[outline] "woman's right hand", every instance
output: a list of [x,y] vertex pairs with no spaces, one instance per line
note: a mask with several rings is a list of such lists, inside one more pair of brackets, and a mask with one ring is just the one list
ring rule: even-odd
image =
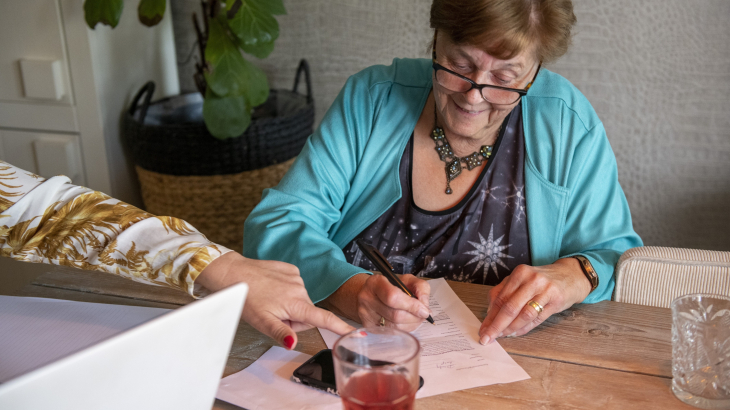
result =
[[425,281],[409,274],[399,276],[401,280],[418,299],[410,297],[398,288],[389,283],[385,276],[377,274],[372,275],[364,274],[359,274],[352,277],[325,301],[323,305],[344,315],[358,321],[365,327],[380,326],[381,317],[384,318],[385,326],[397,328],[406,331],[414,331],[429,315],[428,303],[430,291],[430,285]]
[[389,282],[385,276],[376,274],[368,277],[358,295],[358,314],[364,327],[379,326],[381,317],[385,319],[385,325],[409,332],[415,330],[430,314],[428,303],[430,291],[430,285],[425,281],[410,274],[399,275],[402,282],[415,294],[418,299],[410,297],[401,290]]

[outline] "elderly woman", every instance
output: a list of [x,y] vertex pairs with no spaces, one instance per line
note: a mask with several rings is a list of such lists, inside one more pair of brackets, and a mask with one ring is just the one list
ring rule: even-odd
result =
[[[369,326],[378,324],[413,330],[428,314],[428,284],[418,276],[496,285],[490,293],[489,312],[479,332],[482,344],[499,337],[524,334],[550,316],[579,302],[590,303],[610,299],[614,285],[613,269],[623,251],[642,244],[632,227],[629,209],[618,180],[615,158],[600,120],[585,97],[570,82],[540,66],[566,53],[575,19],[570,0],[433,0],[430,22],[434,31],[433,60],[396,59],[391,66],[372,66],[350,78],[280,185],[267,191],[245,224],[244,254],[250,257],[286,261],[299,267],[311,300]],[[419,299],[410,299],[379,275],[370,275],[371,265],[354,243],[359,238],[371,243],[383,253]]]

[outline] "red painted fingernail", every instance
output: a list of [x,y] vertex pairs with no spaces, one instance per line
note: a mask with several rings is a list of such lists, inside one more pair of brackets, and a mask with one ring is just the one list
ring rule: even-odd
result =
[[289,350],[291,350],[294,346],[295,341],[293,337],[291,335],[284,337],[284,341],[285,347]]

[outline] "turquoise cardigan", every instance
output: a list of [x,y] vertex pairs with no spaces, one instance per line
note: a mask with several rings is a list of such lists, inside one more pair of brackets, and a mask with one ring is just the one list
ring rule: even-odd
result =
[[[315,303],[325,299],[353,275],[368,272],[346,262],[342,249],[400,198],[399,162],[432,87],[430,59],[395,59],[391,66],[372,66],[350,77],[315,132],[307,141],[300,155],[278,186],[264,191],[262,200],[245,222],[243,252],[246,257],[290,262],[298,267],[310,297]],[[525,193],[532,265],[545,265],[567,256],[581,254],[590,260],[599,275],[599,286],[583,301],[589,303],[610,299],[614,286],[613,270],[618,259],[626,249],[642,245],[642,241],[633,230],[629,208],[618,180],[616,162],[602,124],[586,98],[563,77],[543,69],[522,102],[525,142]]]

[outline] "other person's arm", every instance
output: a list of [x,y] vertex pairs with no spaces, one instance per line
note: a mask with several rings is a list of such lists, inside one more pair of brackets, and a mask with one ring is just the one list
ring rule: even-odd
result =
[[[251,289],[243,317],[256,328],[291,349],[296,343],[296,330],[301,330],[306,323],[327,328],[339,334],[349,331],[350,327],[330,313],[314,307],[308,297],[295,267],[284,263],[249,260],[211,241],[184,221],[170,217],[157,217],[99,192],[71,184],[67,177],[59,176],[46,180],[36,175],[0,161],[0,255],[22,261],[53,264],[107,272],[141,282],[180,289],[196,297],[210,291],[215,291],[236,282],[248,282]],[[272,291],[285,294],[287,298],[261,298]]]

